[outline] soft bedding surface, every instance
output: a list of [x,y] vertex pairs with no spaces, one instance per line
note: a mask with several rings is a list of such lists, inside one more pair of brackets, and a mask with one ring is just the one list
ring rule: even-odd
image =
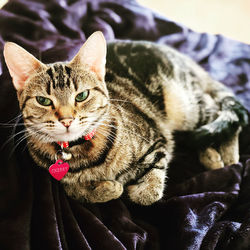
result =
[[[59,183],[50,176],[47,171],[37,167],[28,154],[24,140],[19,144],[22,134],[14,138],[10,137],[13,132],[13,126],[1,125],[0,130],[0,249],[14,250],[19,249],[67,249],[71,250],[86,249],[151,249],[181,249],[250,249],[250,127],[246,127],[241,134],[240,147],[241,156],[240,163],[213,171],[206,171],[199,163],[196,154],[187,146],[183,145],[181,136],[179,136],[174,159],[169,168],[169,178],[165,196],[161,201],[149,207],[143,207],[130,203],[125,197],[102,204],[81,204],[67,197]],[[49,0],[10,0],[0,11],[0,123],[14,123],[19,111],[15,93],[2,54],[4,41],[13,41],[22,46],[45,63],[71,59],[88,36],[97,29],[103,31],[107,40],[119,39],[146,40],[167,44],[190,56],[206,69],[214,78],[221,81],[231,88],[250,111],[250,46],[218,35],[200,34],[153,12],[141,6],[132,0]],[[22,127],[18,126],[14,133],[21,132]]]

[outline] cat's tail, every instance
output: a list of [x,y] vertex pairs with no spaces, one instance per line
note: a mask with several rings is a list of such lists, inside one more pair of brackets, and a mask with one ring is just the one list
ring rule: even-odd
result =
[[190,140],[188,141],[196,148],[204,148],[213,145],[218,145],[222,142],[230,138],[236,131],[242,127],[246,126],[248,123],[248,112],[240,102],[236,100],[234,96],[227,96],[220,101],[221,105],[219,115],[214,121],[198,128],[193,131],[188,135]]

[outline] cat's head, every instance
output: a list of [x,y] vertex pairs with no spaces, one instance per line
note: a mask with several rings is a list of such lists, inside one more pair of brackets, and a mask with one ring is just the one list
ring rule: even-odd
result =
[[7,42],[4,48],[4,57],[15,87],[26,127],[31,136],[35,136],[40,140],[45,142],[64,141],[70,141],[75,140],[90,132],[100,124],[109,107],[109,101],[108,92],[104,81],[106,56],[106,43],[104,37],[101,32],[94,32],[81,48],[75,57],[69,62],[50,64],[44,64],[38,60],[28,52],[14,43]]

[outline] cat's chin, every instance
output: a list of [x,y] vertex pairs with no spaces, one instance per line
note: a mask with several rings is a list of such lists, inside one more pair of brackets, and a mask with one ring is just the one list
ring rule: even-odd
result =
[[69,141],[74,141],[78,140],[78,139],[83,137],[85,135],[78,133],[64,133],[66,134],[54,135],[53,134],[52,141],[55,142],[62,141],[66,141],[71,142]]

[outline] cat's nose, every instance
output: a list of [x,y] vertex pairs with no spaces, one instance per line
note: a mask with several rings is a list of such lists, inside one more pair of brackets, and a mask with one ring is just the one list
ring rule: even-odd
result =
[[72,122],[73,122],[73,118],[63,118],[65,119],[60,119],[60,122],[67,128],[69,128]]

